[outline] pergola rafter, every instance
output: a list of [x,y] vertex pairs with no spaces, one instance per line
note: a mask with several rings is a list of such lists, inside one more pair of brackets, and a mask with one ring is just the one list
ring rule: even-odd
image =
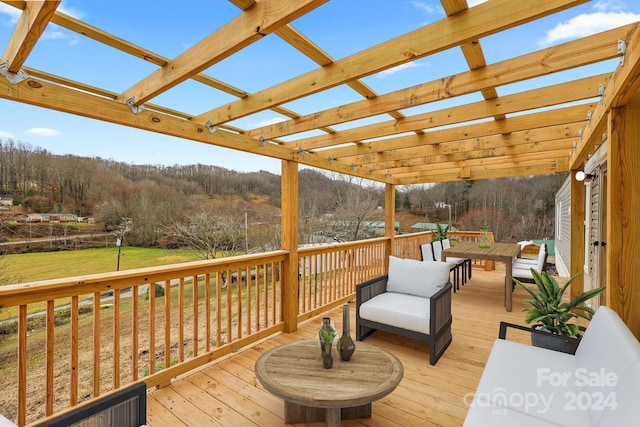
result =
[[[239,15],[172,60],[56,10],[51,1],[37,7],[29,2],[8,0],[4,2],[23,10],[21,22],[31,18],[29,35],[17,28],[10,46],[21,40],[24,46],[14,63],[28,64],[28,38],[37,40],[49,21],[100,43],[160,67],[121,93],[25,66],[19,67],[31,76],[28,88],[20,91],[8,86],[1,96],[5,98],[224,147],[393,184],[440,181],[443,173],[452,180],[492,178],[483,166],[509,154],[505,173],[496,173],[495,177],[529,174],[530,167],[518,168],[512,165],[539,160],[541,166],[536,173],[566,172],[579,155],[570,159],[570,151],[582,152],[583,139],[576,138],[577,150],[566,149],[575,131],[561,139],[554,135],[527,140],[524,132],[557,132],[550,129],[577,128],[590,133],[587,113],[596,109],[594,104],[570,105],[599,98],[602,87],[608,87],[609,75],[602,74],[498,97],[496,88],[620,57],[618,39],[630,45],[639,25],[632,24],[487,65],[480,39],[581,4],[585,0],[542,0],[533,7],[517,0],[492,0],[469,9],[465,0],[445,0],[441,2],[447,17],[346,57],[337,60],[292,25],[293,20],[311,12],[326,1],[312,0],[290,4],[277,1],[231,0],[240,11]],[[204,73],[211,66],[243,49],[272,33],[321,67],[252,94]],[[372,74],[459,46],[470,70],[380,95],[360,79]],[[239,99],[198,115],[150,102],[152,98],[178,85],[188,78]],[[351,88],[365,99],[302,116],[283,104],[341,85]],[[289,119],[283,122],[248,130],[229,122],[268,109]],[[409,114],[412,108],[475,93],[481,94],[484,100],[427,112]],[[137,116],[123,105],[128,98],[133,106],[145,105],[145,114]],[[494,143],[492,147],[472,142],[478,137]],[[350,123],[362,119],[373,119],[373,123],[357,126]],[[48,96],[35,96],[27,93],[44,89]],[[78,104],[96,105],[96,111],[89,111]],[[62,104],[55,100],[63,98],[72,100]],[[303,135],[316,130],[319,135]]]

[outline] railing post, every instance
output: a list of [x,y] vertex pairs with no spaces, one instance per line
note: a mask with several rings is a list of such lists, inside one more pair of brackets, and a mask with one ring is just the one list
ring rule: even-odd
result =
[[282,160],[281,193],[281,246],[283,250],[290,251],[284,264],[284,271],[281,279],[283,283],[283,317],[285,324],[285,332],[293,332],[297,330],[297,318],[299,310],[299,270],[298,265],[299,261],[298,250],[298,164],[292,161]]
[[391,184],[386,184],[385,189],[385,236],[387,239],[385,250],[385,272],[388,272],[388,261],[390,256],[395,254],[395,185]]

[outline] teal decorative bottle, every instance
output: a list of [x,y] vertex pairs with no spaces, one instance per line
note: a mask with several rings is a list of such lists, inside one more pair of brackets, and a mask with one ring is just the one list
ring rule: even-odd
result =
[[332,367],[333,363],[332,352],[332,347],[336,332],[332,325],[331,326],[330,318],[326,317],[322,321],[322,325],[318,333],[321,350],[322,359],[323,367],[328,369]]
[[342,361],[349,361],[355,350],[355,344],[350,335],[350,309],[349,305],[344,304],[343,307],[343,334],[338,342],[338,350]]

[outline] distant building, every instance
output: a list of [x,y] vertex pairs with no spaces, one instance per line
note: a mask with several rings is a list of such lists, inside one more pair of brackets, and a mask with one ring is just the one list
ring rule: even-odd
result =
[[0,206],[5,206],[9,207],[13,206],[13,198],[7,197],[0,197]]
[[[437,224],[435,223],[424,223],[420,222],[422,223],[417,223],[411,226],[411,231],[413,232],[430,231],[434,232],[437,231]],[[448,230],[452,232],[458,230],[453,226]],[[444,224],[440,223],[440,226],[443,228],[447,227],[448,224]]]
[[27,215],[26,222],[30,223],[53,222],[77,222],[77,215],[73,214],[49,213],[32,213]]

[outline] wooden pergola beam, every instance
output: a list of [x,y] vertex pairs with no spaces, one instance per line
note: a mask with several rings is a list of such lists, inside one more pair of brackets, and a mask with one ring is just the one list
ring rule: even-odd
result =
[[578,145],[570,163],[571,171],[580,168],[594,150],[596,146],[602,143],[602,135],[607,132],[607,117],[611,108],[624,106],[640,87],[640,29],[635,27],[631,39],[627,44],[624,57],[619,65],[612,75],[611,84],[606,87],[602,101],[593,109],[589,126],[585,130],[583,137]]
[[446,157],[442,162],[434,163],[420,163],[413,165],[398,167],[393,170],[394,176],[398,179],[403,179],[405,176],[417,173],[427,172],[436,174],[441,173],[445,173],[465,167],[473,168],[482,167],[504,166],[510,168],[520,165],[526,162],[538,161],[544,163],[562,158],[569,158],[568,150],[565,148],[556,148],[555,150],[535,152],[514,153],[478,158],[469,158],[461,160],[453,160],[447,161]]
[[250,130],[246,134],[255,137],[263,135],[268,139],[304,132],[320,127],[328,126],[382,114],[391,110],[421,105],[448,98],[491,89],[496,86],[509,84],[614,58],[619,55],[617,51],[618,40],[627,40],[638,23],[621,27],[510,59],[486,66],[480,69],[465,72],[378,96],[374,98],[355,102],[283,122]]
[[428,132],[423,135],[411,135],[392,138],[361,144],[321,151],[325,154],[330,154],[333,158],[347,160],[351,156],[369,155],[389,151],[443,143],[490,136],[539,128],[558,126],[568,126],[575,123],[586,123],[586,114],[593,107],[595,103],[586,103],[584,104],[511,117],[501,121],[493,121],[460,126],[446,129]]
[[12,73],[16,73],[20,70],[54,14],[61,0],[51,0],[49,1],[31,1],[26,3],[15,29],[0,60],[0,63],[7,63],[7,70]]
[[520,176],[527,176],[551,174],[568,171],[568,157],[566,160],[562,159],[551,159],[543,162],[536,160],[524,162],[519,162],[509,167],[502,165],[498,165],[471,167],[461,167],[446,172],[432,173],[428,172],[412,174],[406,177],[396,179],[396,185],[404,185],[472,180],[515,177]]
[[140,105],[158,95],[197,74],[223,59],[228,57],[287,23],[303,15],[309,11],[323,4],[329,0],[299,0],[295,2],[285,2],[278,0],[263,0],[250,8],[159,69],[124,92],[122,98],[124,100],[133,99],[133,105]]
[[196,121],[212,120],[213,124],[218,124],[243,117],[332,87],[442,51],[447,49],[539,18],[586,2],[586,0],[538,0],[535,8],[519,0],[493,0],[474,7],[474,13],[459,13],[335,62],[329,66],[314,70],[298,77],[266,89],[242,99],[211,110],[197,116]]
[[509,155],[514,157],[535,154],[539,154],[550,157],[558,158],[558,150],[562,150],[562,157],[568,157],[576,138],[564,138],[566,139],[534,142],[468,151],[463,151],[440,154],[425,153],[415,152],[413,156],[408,156],[402,159],[368,163],[362,162],[359,164],[381,171],[387,171],[394,176],[402,173],[404,169],[419,166],[428,166],[434,170],[446,169],[449,164],[458,163],[464,161],[471,161],[484,160],[490,162],[497,158],[502,159]]
[[534,128],[524,131],[517,131],[506,134],[492,135],[440,143],[423,145],[417,145],[411,148],[400,149],[352,157],[351,160],[363,165],[392,163],[408,161],[414,162],[430,157],[461,155],[476,157],[482,154],[503,150],[518,150],[523,146],[530,150],[541,151],[544,145],[562,141],[576,142],[579,137],[579,131],[584,123],[572,123],[540,128]]
[[[599,85],[606,85],[610,74],[603,74],[573,81],[509,95],[493,99],[411,116],[404,119],[388,121],[357,127],[327,135],[312,137],[290,143],[296,147],[301,147],[305,150],[313,150],[326,147],[413,131],[419,129],[426,129],[488,118],[502,114],[509,114],[598,97]],[[392,145],[386,149],[394,149]]]
[[16,85],[12,85],[4,79],[0,79],[0,98],[6,99],[104,121],[176,137],[265,156],[282,160],[292,160],[302,164],[382,182],[390,182],[391,178],[380,174],[373,173],[360,167],[350,165],[340,161],[335,161],[313,153],[299,153],[295,150],[275,144],[263,144],[258,140],[246,136],[225,131],[220,129],[211,133],[204,124],[195,123],[191,121],[153,111],[145,110],[136,115],[132,114],[128,106],[122,103],[52,83],[31,78]]

